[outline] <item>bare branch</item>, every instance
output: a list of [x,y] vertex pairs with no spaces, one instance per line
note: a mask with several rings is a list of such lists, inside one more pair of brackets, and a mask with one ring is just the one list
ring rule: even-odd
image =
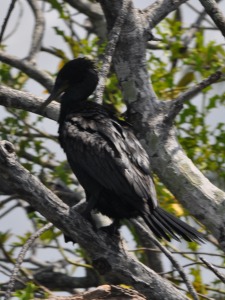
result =
[[20,267],[23,262],[25,256],[27,252],[36,239],[44,232],[51,228],[53,225],[50,223],[48,223],[33,234],[32,234],[25,244],[23,246],[19,254],[15,264],[9,281],[7,290],[5,296],[5,300],[6,300],[10,299],[14,286]]
[[174,257],[170,251],[165,247],[151,234],[149,232],[138,220],[134,219],[132,219],[132,223],[137,227],[145,234],[146,238],[146,239],[150,239],[167,257],[171,262],[174,267],[176,268],[187,287],[189,292],[192,296],[194,300],[199,300],[199,298],[192,284],[189,280],[185,273],[183,268]]
[[104,56],[103,60],[103,64],[99,75],[99,82],[96,91],[96,102],[98,103],[102,103],[103,99],[102,100],[104,91],[106,78],[109,71],[116,45],[117,44],[124,21],[127,14],[128,5],[130,4],[130,0],[123,0],[123,5],[122,3],[121,11],[116,20],[114,25],[109,34],[108,41],[108,43],[106,47]]
[[220,30],[223,36],[225,37],[225,18],[222,12],[219,8],[218,5],[215,0],[198,0],[200,1],[202,5],[205,9],[208,14],[212,19],[216,25]]
[[136,291],[130,288],[124,288],[120,286],[110,285],[106,284],[108,285],[103,285],[99,286],[95,289],[90,290],[92,291],[87,291],[78,295],[68,296],[57,296],[53,295],[49,298],[45,298],[48,300],[94,300],[99,299],[111,300],[115,299],[120,300],[146,300],[146,297],[145,297]]
[[124,249],[124,244],[116,238],[111,238],[104,233],[95,232],[87,221],[78,213],[75,210],[71,209],[49,190],[35,177],[22,167],[16,159],[13,145],[6,141],[0,141],[0,179],[7,177],[11,184],[11,188],[17,193],[52,223],[61,230],[68,236],[77,241],[89,254],[93,261],[93,264],[100,274],[111,274],[114,278],[118,278],[118,282],[131,285],[138,291],[143,294],[149,299],[159,300],[167,298],[167,300],[183,300],[187,298],[176,289],[168,282],[139,262]]
[[147,20],[148,20],[150,28],[152,29],[170,13],[178,8],[179,6],[188,1],[189,0],[180,0],[176,1],[170,0],[157,0],[151,5],[147,8],[143,10],[144,13]]
[[46,107],[44,111],[40,112],[39,110],[40,106],[44,103],[44,100],[31,94],[30,93],[17,90],[3,86],[0,85],[0,105],[2,105],[6,107],[10,107],[20,109],[39,114],[46,117],[56,121],[58,120],[59,110],[59,104],[53,101],[48,107]]
[[224,284],[225,282],[225,275],[224,275],[216,269],[213,265],[208,262],[202,257],[199,258],[203,261],[203,263],[217,276]]
[[3,23],[0,34],[0,45],[1,45],[3,38],[4,33],[8,22],[11,14],[14,8],[15,4],[17,0],[12,0],[12,1],[9,8],[8,12]]
[[49,91],[51,91],[53,86],[53,81],[52,77],[47,74],[47,73],[42,71],[36,67],[32,64],[26,61],[24,61],[17,57],[9,55],[2,51],[0,51],[0,61],[1,61],[7,64],[20,70],[26,74],[31,78],[35,80],[41,84]]
[[97,3],[93,3],[87,0],[66,0],[65,2],[69,3],[69,4],[80,12],[86,15],[91,18],[102,18],[103,16],[103,14],[100,5]]
[[18,0],[19,8],[19,12],[17,17],[14,23],[12,28],[7,34],[2,37],[2,43],[4,40],[4,42],[12,36],[16,32],[19,27],[19,25],[24,13],[23,5],[20,0],[19,2]]
[[190,44],[190,43],[194,37],[196,33],[199,29],[200,24],[204,21],[206,16],[206,12],[204,11],[200,12],[199,11],[196,21],[194,21],[191,27],[186,32],[182,38],[183,44],[184,47],[188,47]]
[[39,6],[39,3],[35,0],[27,0],[34,14],[35,18],[35,24],[32,36],[32,41],[30,50],[26,60],[32,63],[35,59],[35,57],[38,53],[40,51],[44,35],[45,25],[45,19],[42,11]]
[[103,41],[106,37],[107,32],[106,28],[106,24],[104,15],[100,6],[98,3],[93,3],[89,1],[85,0],[65,0],[65,2],[69,3],[69,4],[80,12],[88,16],[91,22],[93,27],[92,29],[93,33],[97,34],[98,37]]
[[175,99],[169,102],[166,103],[168,103],[170,107],[168,113],[165,117],[165,122],[172,125],[175,118],[179,113],[182,110],[184,102],[185,102],[191,99],[195,96],[205,88],[217,82],[221,78],[222,74],[220,71],[218,71],[194,86],[190,88]]

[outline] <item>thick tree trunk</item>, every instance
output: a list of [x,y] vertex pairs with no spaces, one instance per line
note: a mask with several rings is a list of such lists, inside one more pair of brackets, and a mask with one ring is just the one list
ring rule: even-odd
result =
[[[124,99],[128,107],[129,120],[133,125],[139,138],[149,155],[153,170],[167,187],[177,198],[188,211],[209,229],[216,238],[220,244],[221,248],[225,251],[225,220],[224,216],[225,208],[225,193],[213,185],[209,181],[196,167],[184,152],[176,137],[176,131],[171,120],[167,121],[168,116],[174,108],[172,102],[167,102],[159,101],[156,96],[152,87],[146,65],[146,44],[150,35],[150,24],[155,24],[157,19],[156,13],[160,11],[161,16],[168,12],[168,7],[163,5],[159,11],[159,4],[152,7],[144,14],[132,7],[132,3],[130,3],[128,15],[129,15],[123,27],[114,57],[114,65],[119,81],[121,85]],[[107,20],[109,30],[111,29],[120,11],[121,1],[113,2],[109,0],[100,1]],[[175,1],[180,4],[186,1]]]

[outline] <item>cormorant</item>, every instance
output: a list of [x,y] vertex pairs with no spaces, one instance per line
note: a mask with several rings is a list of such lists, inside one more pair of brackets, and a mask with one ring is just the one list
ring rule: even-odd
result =
[[65,64],[63,68],[58,73],[52,93],[46,101],[44,106],[61,96],[61,106],[59,120],[59,141],[67,156],[68,161],[73,171],[86,193],[87,206],[86,213],[96,210],[118,222],[121,219],[141,216],[147,225],[158,238],[164,238],[169,241],[171,237],[179,240],[180,236],[189,241],[203,241],[202,235],[195,229],[171,214],[159,207],[152,177],[151,178],[149,159],[147,154],[136,137],[130,125],[124,121],[119,120],[101,105],[87,99],[94,91],[98,82],[98,73],[93,62],[85,58],[77,58]]

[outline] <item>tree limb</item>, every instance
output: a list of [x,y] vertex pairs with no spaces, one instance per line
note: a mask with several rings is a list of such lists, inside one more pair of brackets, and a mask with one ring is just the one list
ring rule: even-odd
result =
[[145,300],[146,298],[142,295],[136,291],[132,289],[124,288],[120,286],[110,285],[102,285],[93,290],[89,291],[83,293],[78,296],[77,295],[71,296],[52,296],[46,300],[97,300],[95,299],[116,300]]
[[6,141],[0,141],[0,179],[2,178],[10,180],[12,189],[24,199],[47,219],[66,234],[79,243],[89,254],[96,269],[102,274],[109,274],[119,279],[121,283],[133,286],[136,290],[143,294],[149,299],[159,300],[167,298],[167,300],[182,300],[188,299],[172,286],[167,280],[163,279],[154,272],[140,263],[132,256],[126,250],[123,243],[115,238],[111,238],[104,233],[95,232],[87,221],[79,214],[65,204],[55,195],[49,190],[36,178],[20,165],[16,159],[16,155],[12,144]]
[[215,0],[198,0],[200,1],[202,5],[205,9],[208,14],[212,19],[216,25],[220,30],[223,36],[225,37],[225,18],[222,12],[219,8],[218,5]]
[[56,121],[58,120],[59,112],[59,104],[53,101],[53,102],[44,109],[44,111],[40,112],[39,110],[40,106],[44,103],[43,99],[39,97],[37,97],[27,92],[25,92],[17,90],[1,85],[0,86],[0,105],[2,105],[6,107],[11,107],[24,110],[35,113],[39,113],[38,114]]
[[[116,50],[113,62],[120,84],[122,88],[123,96],[128,108],[127,110],[130,123],[133,124],[136,133],[149,155],[153,170],[168,188],[190,213],[194,216],[208,228],[217,239],[221,247],[225,252],[225,221],[224,217],[225,203],[225,193],[213,185],[209,181],[198,169],[185,154],[177,140],[175,128],[164,123],[165,116],[168,114],[168,107],[166,103],[157,99],[149,79],[149,75],[146,66],[146,38],[145,23],[138,11],[130,7],[129,10],[129,17],[124,24]],[[109,28],[111,28],[120,10],[120,4],[105,0],[102,4],[105,13]],[[161,4],[165,4],[166,1],[156,1],[157,5]],[[176,1],[176,5],[183,3],[183,1]]]
[[2,44],[3,38],[4,33],[9,19],[12,12],[14,8],[15,4],[17,0],[12,0],[12,2],[11,3],[7,14],[2,25],[1,31],[0,34],[0,45]]
[[208,262],[202,257],[200,257],[200,258],[205,265],[220,279],[224,284],[225,282],[225,275],[218,271],[213,265]]
[[99,37],[101,41],[105,40],[107,32],[105,18],[100,6],[98,3],[91,3],[90,1],[84,0],[65,0],[65,2],[69,3],[69,4],[80,12],[88,16],[93,26],[93,32]]
[[48,223],[33,234],[31,236],[23,246],[20,252],[16,262],[15,264],[9,281],[7,290],[5,296],[5,300],[6,300],[10,299],[12,292],[14,288],[15,281],[22,263],[27,252],[35,240],[44,232],[49,229],[53,226],[51,223]]
[[171,126],[175,118],[180,112],[183,107],[184,102],[188,101],[189,100],[195,96],[205,88],[211,85],[216,82],[221,78],[222,74],[220,71],[218,71],[194,86],[188,89],[188,90],[181,94],[175,99],[169,102],[167,102],[169,105],[169,111],[167,116],[165,116],[165,122],[169,122]]
[[45,27],[45,19],[42,11],[39,6],[39,4],[37,1],[33,0],[27,0],[33,12],[35,19],[35,24],[32,36],[32,41],[28,56],[27,56],[26,60],[32,63],[35,59],[35,57],[39,52],[40,51],[44,35]]
[[147,8],[143,10],[146,20],[148,20],[150,28],[152,29],[170,13],[178,8],[179,6],[188,1],[189,0],[175,0],[177,1],[171,0],[157,0]]
[[116,45],[117,44],[124,21],[127,14],[128,6],[130,4],[130,0],[123,0],[123,2],[120,13],[117,18],[113,27],[109,34],[108,41],[105,51],[102,68],[101,68],[99,76],[99,82],[95,92],[96,98],[96,102],[98,103],[102,103],[103,99],[102,100],[104,91],[106,78],[108,74],[112,60],[112,57],[114,53]]
[[26,74],[31,78],[35,80],[41,84],[49,91],[51,91],[53,87],[53,81],[52,77],[47,74],[47,73],[40,70],[32,64],[26,61],[21,60],[21,59],[14,56],[9,55],[2,51],[0,51],[0,61],[1,61],[11,66],[20,70]]
[[154,236],[150,234],[142,224],[135,219],[132,219],[132,223],[144,233],[147,239],[150,239],[166,256],[171,262],[174,267],[176,268],[187,287],[189,292],[192,296],[194,300],[199,300],[199,298],[192,284],[186,275],[183,268],[182,267],[174,257],[171,252],[158,241]]

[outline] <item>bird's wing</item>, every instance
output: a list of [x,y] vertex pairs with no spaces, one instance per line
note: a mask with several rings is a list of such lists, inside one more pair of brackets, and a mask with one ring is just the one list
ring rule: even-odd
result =
[[[82,114],[77,114],[67,118],[60,135],[63,140],[61,143],[66,153],[72,168],[74,163],[78,164],[90,177],[97,181],[106,188],[120,195],[122,194],[131,199],[137,198],[146,199],[153,208],[157,206],[156,195],[154,185],[149,172],[149,161],[146,153],[128,126],[121,126],[119,122],[115,120],[99,114],[87,116],[82,116]],[[76,169],[72,170],[76,173]]]

